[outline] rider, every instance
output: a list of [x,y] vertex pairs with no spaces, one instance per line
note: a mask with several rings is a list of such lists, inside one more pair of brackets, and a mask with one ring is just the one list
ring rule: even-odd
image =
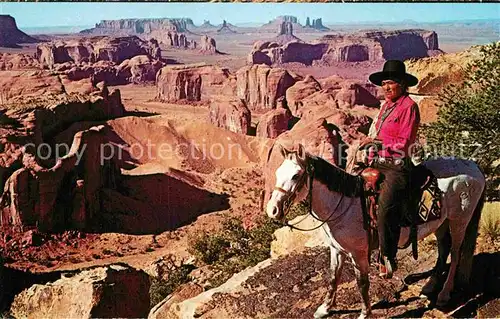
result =
[[372,145],[368,156],[372,166],[380,171],[385,178],[380,191],[378,202],[377,217],[381,259],[381,275],[387,278],[392,277],[392,272],[396,270],[397,265],[395,260],[400,231],[400,220],[409,198],[409,186],[410,170],[412,165],[409,152],[410,146],[415,142],[420,119],[418,106],[408,95],[407,88],[416,85],[419,79],[407,73],[404,63],[398,60],[389,60],[384,63],[383,71],[374,73],[368,77],[371,82],[382,87],[385,95],[385,102],[382,106],[379,113],[373,122],[368,137],[361,142],[360,147]]

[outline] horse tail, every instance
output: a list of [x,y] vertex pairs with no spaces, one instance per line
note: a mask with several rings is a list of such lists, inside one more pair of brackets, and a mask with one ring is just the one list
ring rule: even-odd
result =
[[456,279],[457,287],[466,288],[469,283],[469,281],[472,269],[473,259],[479,227],[480,219],[482,210],[484,206],[486,190],[486,187],[484,187],[480,198],[475,208],[472,216],[470,221],[469,221],[461,247],[460,259],[457,271],[457,275]]

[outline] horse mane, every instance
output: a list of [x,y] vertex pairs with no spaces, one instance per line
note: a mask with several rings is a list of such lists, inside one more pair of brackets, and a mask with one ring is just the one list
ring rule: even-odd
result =
[[314,169],[314,178],[326,186],[331,191],[337,192],[349,197],[358,197],[362,196],[363,190],[363,183],[361,177],[349,174],[349,173],[319,157],[307,154],[307,159],[312,165]]

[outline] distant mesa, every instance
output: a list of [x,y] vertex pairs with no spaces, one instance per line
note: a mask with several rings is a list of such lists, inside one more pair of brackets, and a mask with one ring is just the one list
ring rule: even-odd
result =
[[[308,65],[328,66],[338,62],[382,61],[392,59],[406,60],[412,58],[422,58],[437,55],[444,52],[439,49],[437,33],[432,31],[416,29],[408,30],[366,32],[347,35],[325,35],[313,43],[306,43],[295,41],[288,42],[275,40],[271,42],[255,43],[252,51],[248,57],[248,64],[258,64],[277,65],[290,62],[298,62]],[[289,35],[291,22],[283,23],[285,34],[276,37],[285,40]]]
[[15,19],[9,15],[0,15],[0,47],[9,47],[13,48],[18,47],[20,43],[32,43],[43,42],[37,39],[30,36],[18,29]]
[[234,31],[226,21],[227,20],[223,20],[223,22],[221,26],[217,31],[217,33],[236,33],[238,32]]
[[159,18],[157,19],[130,19],[108,20],[103,20],[96,24],[94,28],[83,30],[79,33],[87,34],[102,35],[106,34],[113,35],[133,35],[146,34],[158,29],[179,32],[189,32],[189,29],[195,27],[193,21],[189,18]]
[[271,29],[277,30],[283,22],[287,22],[291,23],[294,31],[299,33],[303,32],[318,31],[330,31],[330,29],[322,25],[322,18],[313,19],[311,24],[311,20],[308,16],[305,23],[305,26],[299,23],[298,18],[293,16],[284,15],[286,16],[279,16],[273,20],[272,20],[265,24],[260,27],[261,29],[271,31]]

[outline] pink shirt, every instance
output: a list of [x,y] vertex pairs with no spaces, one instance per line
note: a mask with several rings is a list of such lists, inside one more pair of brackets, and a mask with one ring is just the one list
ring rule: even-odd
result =
[[409,157],[409,146],[415,142],[420,121],[420,116],[417,104],[407,95],[403,95],[396,102],[386,101],[380,111],[380,115],[378,121],[375,125],[375,129],[379,130],[381,123],[381,115],[388,109],[395,107],[386,118],[376,138],[382,141],[382,150],[379,150],[378,155],[381,157],[387,157],[400,158]]

